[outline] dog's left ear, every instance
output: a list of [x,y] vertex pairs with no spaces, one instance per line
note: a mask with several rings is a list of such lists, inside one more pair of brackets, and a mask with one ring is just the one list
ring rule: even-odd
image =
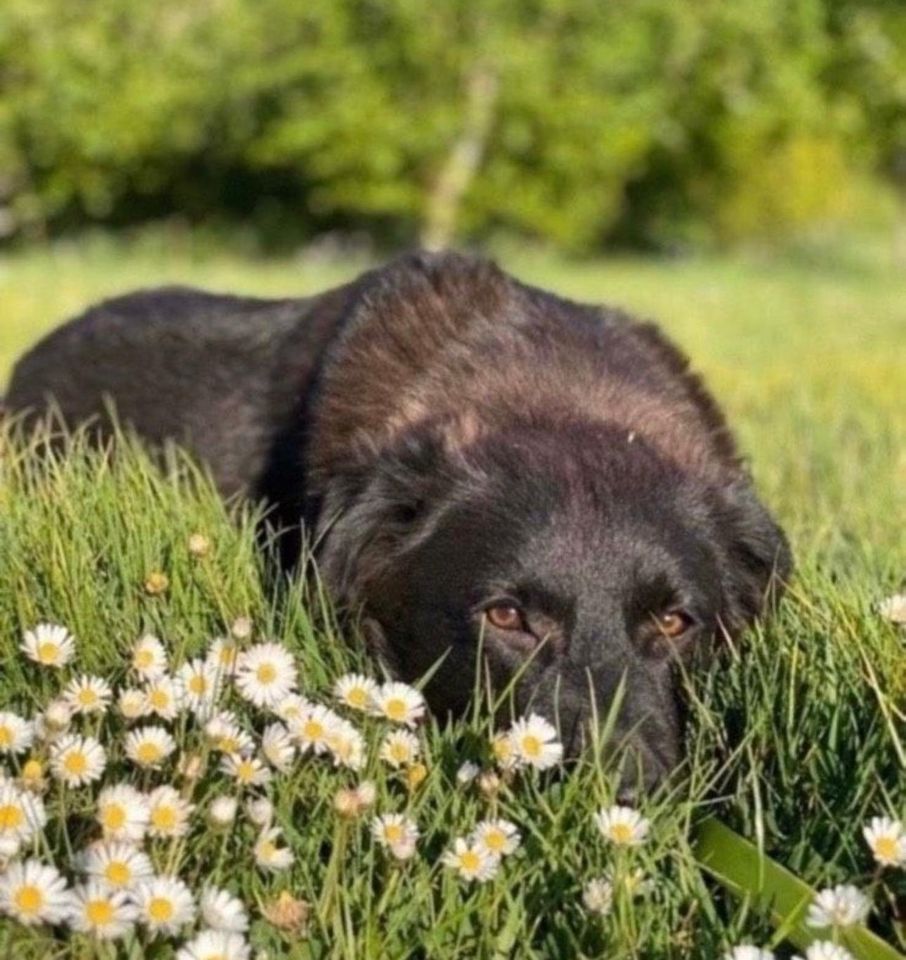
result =
[[720,490],[716,515],[718,528],[724,551],[723,576],[724,608],[722,612],[723,625],[732,634],[737,633],[757,618],[766,608],[775,604],[782,594],[792,569],[792,557],[786,536],[758,498],[748,477],[743,476],[735,479]]

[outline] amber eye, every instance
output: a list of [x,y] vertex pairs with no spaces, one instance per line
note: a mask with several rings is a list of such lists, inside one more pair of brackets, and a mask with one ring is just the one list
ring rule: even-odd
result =
[[671,639],[680,637],[692,626],[693,620],[688,614],[681,610],[670,610],[655,616],[655,621],[659,631],[664,636]]
[[497,629],[511,631],[525,629],[525,623],[522,611],[515,605],[503,603],[486,608],[485,615],[490,623]]

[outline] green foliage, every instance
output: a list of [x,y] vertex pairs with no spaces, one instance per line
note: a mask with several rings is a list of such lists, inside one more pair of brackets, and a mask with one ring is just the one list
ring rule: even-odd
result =
[[[193,222],[242,219],[266,237],[304,238],[320,231],[365,229],[382,241],[481,239],[503,231],[527,235],[582,252],[616,240],[657,244],[714,242],[783,234],[809,223],[850,217],[845,188],[853,172],[878,169],[895,178],[902,174],[906,139],[906,14],[901,5],[860,0],[760,0],[738,5],[716,0],[622,0],[529,0],[525,3],[395,0],[163,0],[152,5],[135,0],[6,0],[0,17],[0,232],[41,234],[91,222],[118,224],[177,214]],[[432,218],[453,169],[452,226],[438,234]],[[470,102],[483,100],[483,118],[476,121]]]

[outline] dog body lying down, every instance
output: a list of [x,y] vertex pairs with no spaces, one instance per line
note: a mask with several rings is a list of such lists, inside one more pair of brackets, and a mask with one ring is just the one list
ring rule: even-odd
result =
[[[737,633],[760,613],[774,581],[788,574],[790,559],[784,536],[757,499],[720,410],[680,354],[652,327],[605,308],[579,305],[518,282],[488,262],[452,254],[416,254],[361,276],[349,285],[309,299],[271,301],[230,297],[172,288],[141,292],[103,303],[46,338],[16,368],[7,402],[13,410],[41,411],[51,397],[71,425],[100,415],[111,397],[121,420],[155,443],[175,438],[207,462],[222,492],[266,498],[279,525],[297,527],[301,518],[318,546],[319,571],[337,600],[360,611],[380,657],[403,679],[415,681],[446,655],[425,693],[435,712],[462,712],[471,696],[480,641],[492,683],[502,689],[518,671],[517,705],[558,719],[564,739],[576,746],[594,698],[603,714],[623,679],[625,692],[618,724],[650,783],[674,766],[679,757],[680,723],[676,689],[677,662],[708,646],[718,632]],[[286,538],[283,546],[290,556],[299,540]]]

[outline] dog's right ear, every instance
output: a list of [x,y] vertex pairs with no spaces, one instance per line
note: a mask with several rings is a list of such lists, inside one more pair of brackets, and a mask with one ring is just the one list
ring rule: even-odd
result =
[[356,606],[366,599],[368,584],[380,578],[384,571],[395,564],[403,553],[419,543],[430,527],[431,505],[439,502],[444,488],[449,485],[448,450],[440,433],[422,425],[395,439],[394,445],[363,460],[360,466],[331,478],[324,493],[318,528],[317,563],[322,579],[334,598],[345,605]]

